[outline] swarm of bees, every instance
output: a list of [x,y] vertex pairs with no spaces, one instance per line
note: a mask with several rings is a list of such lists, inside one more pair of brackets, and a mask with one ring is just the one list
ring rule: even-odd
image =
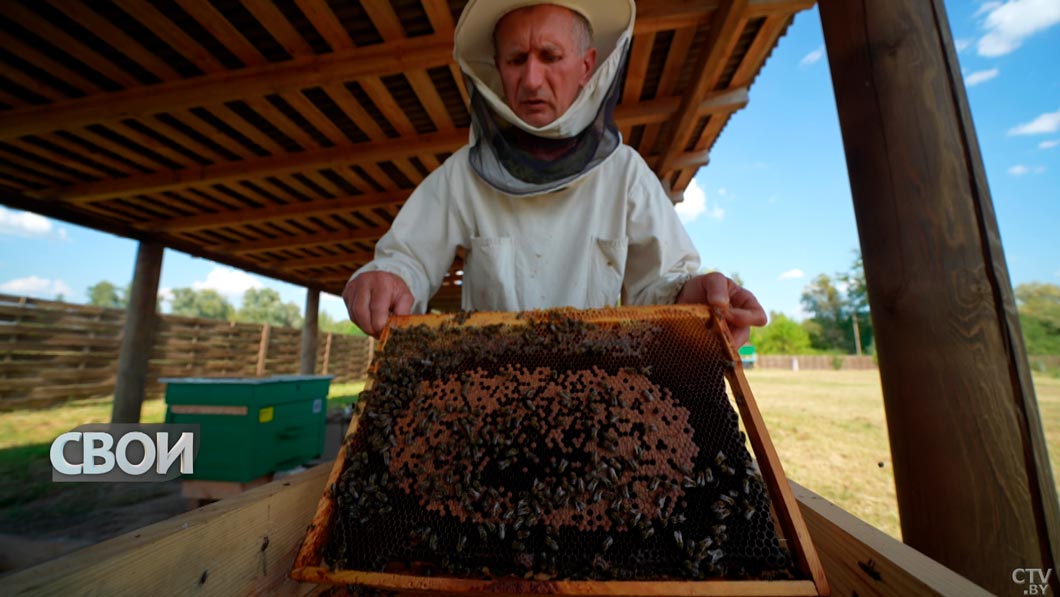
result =
[[341,478],[329,489],[337,507],[325,556],[332,568],[488,578],[513,575],[529,579],[794,578],[789,554],[778,542],[761,476],[746,450],[737,417],[725,393],[721,342],[695,318],[596,325],[561,313],[545,311],[523,314],[524,325],[465,326],[467,316],[457,316],[441,327],[416,326],[391,329],[385,348],[375,355],[372,389],[362,394],[359,429],[347,439],[347,458]]

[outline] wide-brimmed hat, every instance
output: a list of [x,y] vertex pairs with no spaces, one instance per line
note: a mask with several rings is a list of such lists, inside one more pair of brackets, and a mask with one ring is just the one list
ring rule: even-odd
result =
[[470,0],[461,15],[455,31],[455,52],[467,57],[494,57],[493,35],[496,25],[503,16],[517,9],[540,4],[551,4],[567,8],[584,16],[590,24],[593,34],[592,46],[596,48],[598,58],[602,60],[611,54],[622,34],[630,25],[635,13],[634,0]]
[[[619,76],[635,20],[635,0],[469,0],[456,26],[454,44],[454,58],[471,81],[499,116],[532,134],[548,137],[570,137],[584,129],[593,119],[597,108],[614,78]],[[597,63],[593,76],[568,111],[553,123],[542,127],[533,127],[518,119],[505,103],[503,88],[494,60],[495,54],[493,36],[496,25],[503,16],[516,9],[542,4],[553,4],[570,9],[584,16],[589,22],[592,29],[592,46],[597,50]]]

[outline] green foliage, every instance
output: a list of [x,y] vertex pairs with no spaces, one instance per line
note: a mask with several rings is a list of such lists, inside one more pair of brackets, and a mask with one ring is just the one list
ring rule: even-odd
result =
[[266,288],[257,289],[251,288],[244,293],[242,304],[236,315],[236,320],[249,323],[266,323],[275,326],[300,328],[304,323],[298,306],[294,303],[283,303],[278,292],[272,289]]
[[318,328],[321,333],[332,333],[359,336],[365,336],[365,333],[351,321],[347,320],[337,321],[331,317],[329,313],[322,311],[318,317]]
[[856,319],[863,353],[871,355],[874,336],[869,312],[867,291],[861,254],[857,252],[855,260],[849,271],[836,274],[835,281],[826,274],[820,274],[804,289],[801,299],[804,309],[813,315],[803,324],[809,335],[813,349],[824,352],[837,352],[845,354],[853,354],[857,351],[854,336],[854,323]]
[[120,292],[116,286],[109,281],[103,280],[89,287],[87,291],[89,298],[89,304],[93,306],[109,308],[125,308],[128,300],[127,295],[127,291]]
[[761,354],[807,354],[811,348],[810,336],[804,328],[781,313],[772,312],[770,316],[770,322],[765,328],[752,330],[752,342]]
[[1020,318],[1020,323],[1024,337],[1028,354],[1035,355],[1060,355],[1060,285],[1033,282],[1017,286],[1015,292]]
[[235,315],[235,309],[225,298],[216,291],[211,289],[197,291],[191,288],[177,288],[172,291],[171,312],[175,315],[231,321]]

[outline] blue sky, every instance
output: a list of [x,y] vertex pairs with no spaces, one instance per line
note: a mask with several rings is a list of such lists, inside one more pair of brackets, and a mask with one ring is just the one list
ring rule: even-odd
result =
[[[858,242],[837,114],[817,9],[800,13],[752,87],[749,106],[734,116],[714,148],[710,165],[700,170],[679,211],[707,267],[738,273],[767,309],[802,318],[799,299],[803,287],[818,274],[845,271],[851,265]],[[1060,60],[1060,0],[1011,0],[1004,2],[949,0],[945,2],[960,58],[1013,285],[1033,281],[1060,284]],[[85,302],[87,287],[105,278],[121,286],[131,279],[136,242],[27,213],[0,207],[0,292]],[[277,289],[285,301],[304,304],[305,289],[239,271],[175,251],[166,250],[160,287],[216,288],[237,305],[245,288],[265,286]],[[320,305],[336,319],[346,316],[340,298],[324,294]]]

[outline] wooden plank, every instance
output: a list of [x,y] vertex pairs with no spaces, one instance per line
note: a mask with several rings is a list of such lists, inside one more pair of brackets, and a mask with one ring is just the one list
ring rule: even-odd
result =
[[246,119],[228,105],[210,106],[212,112],[222,118],[223,121],[256,145],[273,155],[283,155],[288,153],[282,145]]
[[809,490],[793,482],[791,486],[823,564],[833,595],[875,595],[983,597],[991,594],[964,577],[848,513]]
[[339,52],[352,49],[354,45],[345,28],[331,10],[327,3],[323,3],[316,0],[295,0],[296,4],[317,31],[325,40],[334,52]]
[[401,24],[390,3],[378,2],[365,2],[362,6],[372,23],[385,41],[397,40],[405,37],[404,29]]
[[[240,158],[256,158],[255,154],[245,147],[245,146],[226,135],[215,129],[190,111],[178,111],[169,115],[179,120],[183,124],[194,130],[224,149]],[[204,127],[210,127],[208,130]]]
[[[3,112],[0,116],[0,138],[9,138],[71,128],[129,117],[140,118],[160,112],[172,112],[204,105],[236,100],[246,96],[296,91],[337,81],[346,81],[368,76],[378,76],[418,68],[448,65],[451,61],[452,39],[450,35],[434,35],[317,56],[306,56],[267,66],[214,73],[199,77],[130,89],[104,95],[56,102],[52,104]],[[64,96],[53,94],[56,100]]]
[[43,140],[77,155],[81,155],[86,158],[123,174],[127,174],[131,173],[131,167],[126,163],[112,157],[100,151],[67,139],[58,135],[47,135],[42,137]]
[[281,262],[276,262],[273,266],[283,270],[298,270],[330,265],[360,265],[366,263],[374,258],[374,251],[358,252],[318,257],[311,257]]
[[304,96],[302,92],[287,92],[280,95],[289,105],[299,113],[315,128],[331,142],[336,145],[342,145],[349,144],[348,140],[342,132],[330,119],[318,110],[315,105]]
[[320,143],[291,119],[263,97],[246,97],[242,101],[254,111],[303,148],[308,149],[315,149],[321,147]]
[[312,49],[273,2],[263,2],[252,0],[240,0],[243,5],[292,57],[307,56],[315,54]]
[[732,0],[717,11],[712,20],[709,37],[693,79],[694,83],[684,93],[681,107],[671,129],[671,137],[657,172],[663,178],[671,169],[671,164],[684,149],[698,116],[696,106],[715,85],[725,65],[726,59],[743,30],[747,20],[747,0]]
[[68,199],[78,203],[121,197],[131,192],[150,193],[177,190],[191,186],[210,185],[225,182],[252,179],[258,176],[276,175],[299,171],[306,168],[339,168],[354,164],[399,158],[410,153],[428,151],[453,151],[465,143],[467,138],[466,130],[461,129],[447,133],[435,133],[374,143],[310,151],[182,170],[165,170],[150,174],[33,192],[34,195],[44,198]]
[[168,232],[204,229],[244,223],[257,223],[284,219],[297,216],[319,216],[389,205],[405,201],[409,193],[400,191],[341,197],[334,199],[323,199],[309,202],[252,209],[239,209],[228,212],[198,215],[172,219],[161,222],[150,222],[140,225],[142,229]]
[[[670,30],[693,26],[705,23],[720,6],[724,6],[727,0],[682,0],[678,2],[671,0],[637,0],[637,20],[634,33],[639,34]],[[754,18],[779,14],[789,15],[811,8],[814,4],[814,0],[749,0],[747,17]]]
[[5,17],[17,23],[109,79],[124,87],[134,87],[142,85],[136,79],[90,48],[55,25],[40,16],[23,4],[15,2],[6,2],[4,8]]
[[216,73],[225,70],[224,66],[207,50],[172,21],[149,3],[136,0],[114,0],[117,5],[125,12],[138,21],[174,50],[205,73]]
[[142,44],[131,37],[109,20],[102,17],[87,4],[78,2],[64,2],[61,9],[67,16],[96,35],[116,50],[162,80],[174,80],[182,77],[164,61],[151,52],[147,51]]
[[431,119],[437,128],[442,131],[453,130],[455,126],[447,110],[441,97],[426,70],[414,70],[405,73],[408,80]]
[[[36,156],[93,178],[107,178],[113,175],[101,168],[70,157],[64,154],[33,144],[23,141],[12,141],[7,142],[10,146],[28,154]],[[78,155],[75,148],[74,153]]]
[[91,176],[81,170],[75,169],[75,174],[62,170],[55,166],[35,161],[12,153],[5,149],[0,149],[3,153],[0,157],[19,168],[11,172],[18,173],[25,169],[29,175],[36,173],[48,177],[44,179],[52,181],[48,184],[55,185],[58,180],[60,184],[70,184],[77,180],[75,177],[79,173],[82,177],[91,178]]
[[157,169],[156,163],[152,161],[146,161],[146,157],[139,153],[132,155],[127,147],[86,128],[79,131],[70,131],[75,135],[92,144],[119,156],[123,159],[145,170],[153,170]]
[[141,409],[149,364],[148,359],[154,343],[154,335],[157,319],[158,288],[164,250],[164,246],[157,242],[140,241],[137,255],[119,356],[117,384],[114,391],[114,400],[111,418],[111,423],[136,423],[140,421]]
[[[157,140],[135,129],[123,122],[111,130],[132,141],[173,162],[182,166],[189,166],[197,163],[185,155],[171,148]],[[132,150],[126,150],[127,153]]]
[[243,254],[274,250],[316,246],[322,246],[361,240],[375,240],[379,238],[387,231],[388,227],[374,227],[333,233],[313,234],[258,241],[248,241],[223,245],[214,245],[212,249],[228,253]]
[[246,594],[301,595],[315,588],[288,580],[287,574],[318,499],[323,490],[330,464],[324,464],[297,475],[285,478],[168,520],[157,523],[5,577],[3,583],[9,595],[91,593],[104,595],[208,592],[223,595]]
[[449,8],[449,4],[447,0],[422,0],[422,6],[435,33],[440,33],[452,31],[456,28]]
[[[879,4],[821,0],[820,9],[844,143],[874,325],[903,536],[908,544],[995,593],[1013,592],[1012,570],[1019,568],[1056,569],[1060,543],[1060,510],[989,189],[942,2],[899,0]],[[1048,583],[1054,594],[1060,590],[1055,573]]]
[[357,79],[363,89],[393,128],[402,136],[412,136],[417,133],[404,111],[394,99],[390,92],[380,79],[373,77]]
[[[58,102],[69,99],[64,91],[53,85],[37,79],[20,70],[12,68],[5,68],[3,75],[13,83],[53,102]],[[42,130],[37,129],[23,134],[30,134],[47,132],[54,129],[50,128]],[[35,107],[23,108],[24,111],[32,111]],[[5,138],[14,138],[22,135],[13,135]]]
[[767,17],[732,78],[731,87],[748,87],[758,72],[762,67],[769,53],[777,43],[779,37],[791,21],[791,16],[784,14],[778,14]]
[[269,62],[215,7],[205,0],[177,0],[177,3],[209,33],[246,66],[250,67],[263,66]]
[[[687,27],[675,31],[655,96],[657,98],[665,98],[673,95],[680,72],[688,59],[689,52],[696,33],[696,27]],[[652,155],[662,124],[647,127],[640,143],[640,153],[645,156]]]
[[[36,48],[5,32],[0,32],[0,46],[12,54],[59,79],[70,86],[88,94],[101,92],[100,87],[77,71],[58,62]],[[9,65],[5,65],[4,74],[13,68]]]

